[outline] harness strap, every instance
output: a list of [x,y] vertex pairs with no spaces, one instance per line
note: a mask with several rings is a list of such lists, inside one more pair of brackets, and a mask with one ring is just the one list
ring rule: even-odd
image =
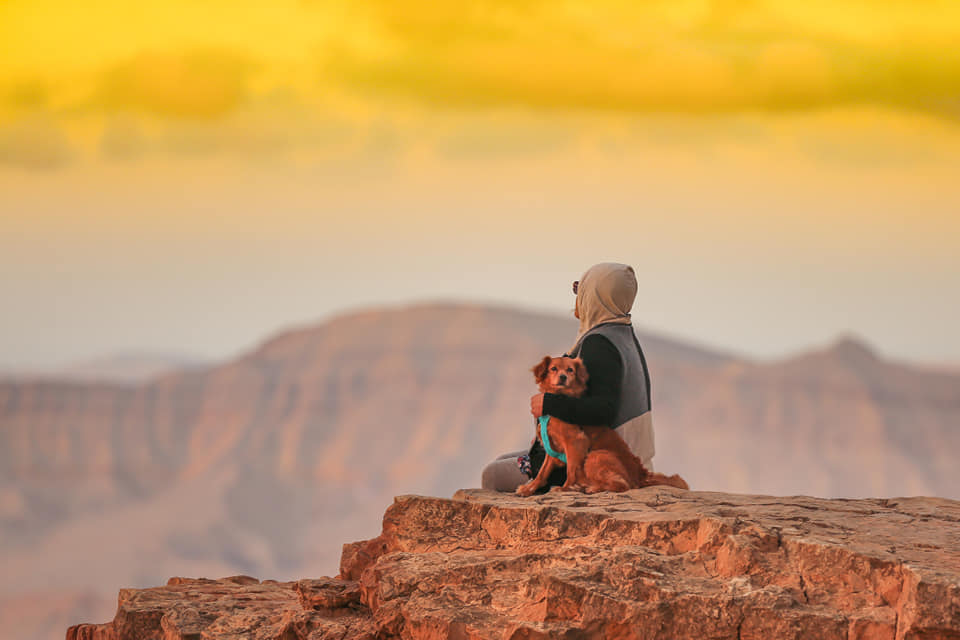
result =
[[567,459],[565,454],[555,451],[551,446],[548,434],[547,427],[550,417],[549,415],[543,415],[538,418],[540,428],[540,432],[542,443],[547,454],[548,455],[557,459],[566,464]]

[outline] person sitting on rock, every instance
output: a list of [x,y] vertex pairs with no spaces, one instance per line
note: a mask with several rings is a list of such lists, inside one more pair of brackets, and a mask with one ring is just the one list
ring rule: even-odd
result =
[[[586,394],[581,399],[550,393],[538,393],[531,398],[531,412],[534,416],[549,415],[573,424],[586,426],[605,425],[615,428],[647,470],[653,471],[654,439],[651,410],[650,377],[644,355],[632,326],[630,313],[637,293],[637,280],[632,266],[616,263],[601,263],[590,268],[573,285],[576,301],[574,315],[580,322],[576,342],[567,355],[581,358],[589,374]],[[529,450],[503,454],[483,469],[481,483],[482,488],[511,493],[537,474],[546,454],[538,440]],[[551,474],[548,486],[559,486],[565,481],[565,469],[561,467]]]

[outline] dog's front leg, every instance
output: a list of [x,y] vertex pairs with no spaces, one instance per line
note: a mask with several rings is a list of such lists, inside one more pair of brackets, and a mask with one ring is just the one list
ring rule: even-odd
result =
[[529,482],[517,488],[516,494],[520,496],[527,497],[531,495],[546,484],[549,476],[553,469],[560,462],[551,456],[546,456],[544,461],[536,477]]
[[584,462],[589,449],[589,438],[577,427],[574,432],[564,433],[563,444],[564,451],[567,458],[567,476],[565,482],[559,489],[563,491],[568,491],[572,490],[583,491],[586,480],[584,472]]

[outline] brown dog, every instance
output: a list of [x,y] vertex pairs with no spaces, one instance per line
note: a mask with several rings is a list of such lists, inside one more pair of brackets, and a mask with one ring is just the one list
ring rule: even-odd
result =
[[[668,476],[649,472],[631,451],[616,431],[606,426],[577,426],[550,416],[547,429],[552,449],[567,456],[567,478],[560,490],[577,490],[593,493],[601,491],[620,491],[654,485],[667,485],[689,490],[687,483],[678,475]],[[541,392],[562,394],[579,398],[585,393],[588,374],[582,360],[568,357],[553,358],[548,356],[532,369]],[[516,490],[517,495],[529,496],[545,485],[552,469],[564,463],[548,454],[536,477]],[[539,426],[536,437],[540,437]]]

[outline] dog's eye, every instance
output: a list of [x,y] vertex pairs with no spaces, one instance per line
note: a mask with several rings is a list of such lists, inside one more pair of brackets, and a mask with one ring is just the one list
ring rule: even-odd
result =
[[573,371],[573,369],[569,367],[565,371],[569,373]]
[[556,372],[558,370],[556,366],[550,368],[551,371]]

